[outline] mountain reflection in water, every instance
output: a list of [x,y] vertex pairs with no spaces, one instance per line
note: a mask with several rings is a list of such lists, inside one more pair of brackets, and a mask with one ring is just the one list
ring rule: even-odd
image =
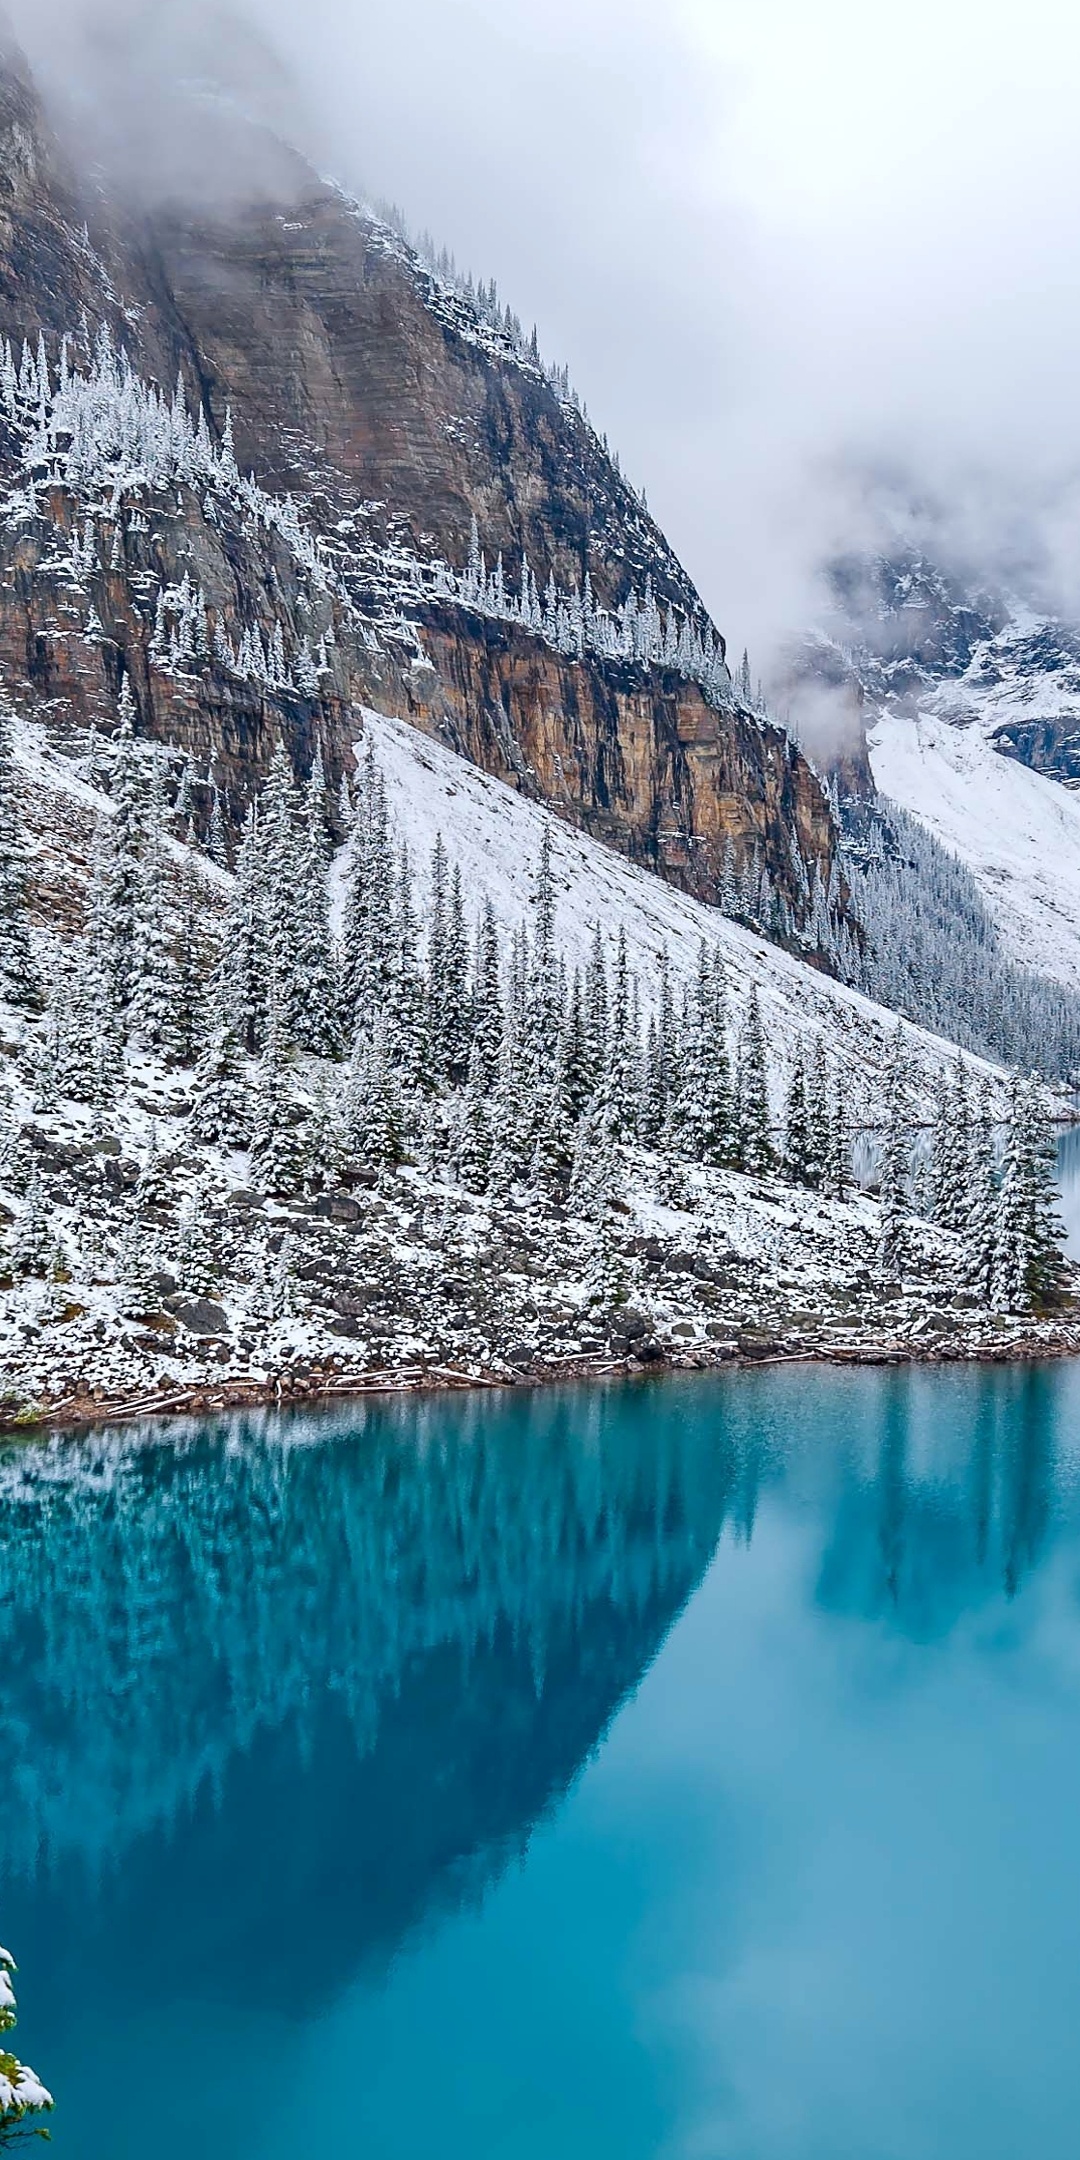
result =
[[[841,1662],[862,1642],[859,1688],[889,1702],[903,1648],[905,1688],[983,1615],[1012,1613],[1009,1642],[1024,1638],[1029,1583],[1058,1546],[1071,1560],[1078,1543],[1075,1424],[1080,1392],[1071,1368],[849,1372],[789,1369],[574,1392],[354,1406],[323,1417],[249,1415],[8,1448],[0,1460],[4,1531],[0,1606],[3,1931],[22,1958],[26,2052],[61,2090],[63,2149],[83,2160],[180,2155],[192,2130],[159,2093],[166,2036],[191,2019],[248,2033],[234,2071],[219,2071],[220,2130],[200,2130],[200,2151],[257,2160],[325,2145],[280,2146],[250,2119],[259,2079],[253,2013],[324,2034],[355,1989],[391,1990],[402,1959],[453,1958],[454,1929],[478,1920],[574,1804],[584,1767],[617,1777],[607,1734],[625,1706],[618,1806],[629,1824],[676,1761],[675,1720],[710,1756],[682,1773],[677,1806],[694,1809],[695,1777],[722,1868],[738,1847],[722,1823],[742,1777],[738,1723],[718,1721],[717,1697],[756,1640],[762,1599],[780,1598],[779,1653],[785,1688],[825,1628]],[[97,2025],[140,2099],[129,2124],[90,2126],[91,2032]],[[651,1880],[670,1882],[697,1837],[659,1818],[632,1863],[647,1923]],[[652,2127],[613,2124],[610,2153],[660,2153],[689,2102],[677,2078]],[[534,2154],[524,2106],[487,2143],[470,2117],[471,2160]],[[345,2113],[324,2126],[328,2150],[389,2135],[353,2090]],[[444,2093],[401,2139],[436,2137],[448,2160],[460,2151]],[[737,1933],[730,1913],[704,1947],[723,1964]],[[803,2160],[805,2128],[759,2150]],[[596,1956],[604,1959],[603,1860],[597,1876]],[[553,1950],[541,1920],[529,1953],[541,1969]],[[654,1980],[683,1984],[671,1949]],[[418,2071],[432,2036],[416,2032]]]

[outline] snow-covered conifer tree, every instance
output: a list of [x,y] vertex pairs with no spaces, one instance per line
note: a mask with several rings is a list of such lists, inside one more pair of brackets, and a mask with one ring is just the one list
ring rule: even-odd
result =
[[242,1047],[251,1055],[259,1049],[264,1030],[270,970],[266,925],[266,891],[256,805],[251,804],[236,861],[235,879],[226,919],[222,955],[223,983],[227,985],[231,1021]]
[[10,718],[5,704],[0,701],[0,995],[9,1002],[33,1010],[40,1009],[43,999],[41,980],[31,946],[29,923],[29,893],[25,845],[16,794]]
[[771,1139],[765,1042],[756,984],[751,991],[739,1042],[738,1094],[739,1159],[741,1167],[751,1174],[765,1176],[773,1165],[774,1157]]
[[970,1171],[970,1106],[966,1072],[962,1060],[958,1060],[954,1073],[941,1077],[933,1138],[932,1165],[933,1219],[944,1228],[961,1235],[967,1227]]
[[1036,1083],[1025,1084],[1017,1078],[1012,1087],[1009,1123],[997,1206],[994,1299],[1007,1309],[1021,1311],[1045,1308],[1059,1298],[1064,1277],[1062,1226],[1059,1219],[1052,1135]]
[[264,1047],[256,1075],[252,1103],[251,1159],[263,1189],[273,1193],[290,1193],[298,1190],[302,1176],[301,1153],[286,1067],[286,1037],[281,1015],[281,1003],[275,976],[271,974],[267,1006]]
[[346,1143],[354,1157],[370,1169],[392,1169],[405,1158],[404,1122],[400,1093],[390,1059],[385,1021],[379,1020],[370,1041],[358,1036],[343,1100],[342,1112]]
[[804,1048],[800,1041],[796,1048],[788,1083],[782,1163],[785,1175],[793,1183],[806,1185],[814,1181],[815,1166],[813,1156],[808,1109],[806,1068]]
[[144,836],[138,863],[133,955],[130,972],[130,1029],[144,1047],[164,1055],[177,1049],[177,973],[168,920],[164,829],[165,804],[161,766],[156,769],[147,805]]
[[536,874],[528,989],[529,1046],[536,1082],[549,1075],[555,1055],[563,1016],[558,983],[558,956],[555,932],[555,900],[551,828],[545,824]]
[[396,869],[383,778],[370,752],[360,773],[346,890],[342,952],[342,986],[345,1032],[348,1040],[360,1029],[369,1037],[390,1003],[393,979]]
[[326,824],[325,785],[321,756],[316,755],[306,793],[303,826],[296,847],[295,859],[298,885],[295,921],[293,1036],[300,1047],[314,1054],[331,1058],[340,1050],[340,998],[335,947],[331,931],[329,873],[331,854]]
[[614,1138],[628,1139],[636,1133],[639,1108],[637,1030],[632,1017],[632,998],[625,929],[620,925],[611,992],[611,1005],[603,1081],[603,1093],[609,1125]]
[[16,1273],[23,1276],[44,1276],[48,1270],[53,1248],[52,1214],[39,1169],[35,1163],[29,1177],[22,1205],[12,1233],[11,1252]]
[[226,823],[219,789],[215,784],[212,788],[210,814],[207,837],[207,852],[210,858],[218,867],[228,870],[231,865]]
[[897,1273],[902,1266],[905,1252],[904,1221],[907,1211],[907,1193],[910,1149],[904,1108],[903,1081],[898,1031],[897,1055],[890,1072],[886,1099],[879,1193],[881,1213],[878,1250],[881,1263],[888,1273]]
[[477,931],[473,976],[472,1015],[473,1040],[478,1050],[485,1091],[494,1086],[503,1034],[503,1015],[501,986],[502,966],[499,927],[490,898],[485,896]]
[[485,1099],[486,1091],[482,1060],[478,1042],[474,1040],[471,1053],[468,1074],[457,1117],[453,1152],[455,1173],[460,1183],[468,1190],[480,1193],[486,1189],[491,1162],[491,1133]]
[[998,1186],[992,1102],[986,1084],[980,1091],[971,1129],[965,1221],[963,1229],[969,1283],[988,1306],[994,1295],[997,1266]]
[[603,1221],[610,1212],[613,1201],[619,1197],[621,1183],[617,1153],[603,1103],[595,1097],[578,1123],[572,1163],[568,1201],[571,1212],[597,1222]]

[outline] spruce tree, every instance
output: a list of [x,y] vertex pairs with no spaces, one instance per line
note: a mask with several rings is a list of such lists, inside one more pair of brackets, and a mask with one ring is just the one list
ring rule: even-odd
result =
[[195,1065],[203,1039],[205,1012],[204,958],[202,924],[204,890],[194,854],[189,851],[181,874],[178,921],[173,949],[173,976],[175,1000],[171,1031],[173,1052],[184,1067]]
[[266,925],[267,901],[257,806],[253,803],[249,809],[237,855],[234,885],[226,918],[222,949],[222,994],[228,998],[229,1018],[243,1049],[250,1055],[257,1053],[263,1040],[270,973],[270,961]]
[[824,1045],[819,1034],[814,1040],[806,1064],[807,1129],[810,1167],[807,1181],[815,1188],[827,1191],[831,1183],[832,1159],[829,1075]]
[[747,1011],[739,1041],[738,1102],[738,1147],[740,1168],[753,1175],[767,1175],[775,1162],[771,1140],[765,1043],[756,984],[751,990]]
[[787,1094],[783,1154],[783,1168],[786,1177],[793,1183],[804,1185],[812,1183],[814,1168],[807,1098],[806,1070],[803,1046],[798,1042],[789,1079]]
[[955,1071],[941,1078],[933,1138],[932,1167],[933,1219],[942,1227],[961,1236],[967,1228],[970,1170],[970,1104],[966,1072],[962,1060],[958,1060]]
[[880,1220],[878,1251],[882,1265],[891,1275],[902,1270],[905,1253],[904,1222],[907,1211],[907,1189],[909,1166],[909,1144],[904,1108],[903,1079],[898,1055],[890,1070],[886,1100],[879,1190]]
[[535,1145],[538,1101],[527,1071],[526,1053],[517,1030],[507,1028],[500,1051],[498,1072],[490,1103],[492,1146],[489,1179],[491,1190],[503,1195],[528,1174]]
[[143,833],[143,791],[141,770],[134,738],[135,711],[129,676],[125,676],[120,696],[118,728],[114,740],[110,790],[112,813],[103,830],[104,890],[100,898],[104,919],[103,953],[112,974],[116,1008],[126,1013],[133,993],[141,879],[140,867]]
[[555,932],[555,896],[552,857],[553,844],[550,824],[544,824],[535,882],[532,943],[529,964],[528,997],[529,1046],[535,1075],[538,1082],[550,1074],[557,1047],[563,1014],[558,982],[558,956]]
[[164,1056],[178,1049],[177,972],[168,923],[168,893],[164,849],[164,819],[166,811],[161,766],[157,766],[147,805],[143,841],[137,872],[134,942],[129,979],[129,1028],[143,1047]]
[[264,1047],[257,1071],[253,1093],[250,1155],[262,1189],[271,1193],[289,1194],[298,1190],[302,1179],[302,1165],[286,1064],[287,1047],[276,980],[272,974],[268,999]]
[[361,772],[347,874],[342,943],[342,989],[344,1030],[348,1041],[361,1029],[369,1037],[389,1006],[393,977],[395,891],[395,864],[384,781],[370,751]]
[[42,983],[31,945],[29,922],[29,889],[25,844],[16,793],[10,718],[6,705],[0,700],[0,998],[28,1010],[40,1010],[43,1002]]
[[502,964],[498,923],[490,898],[485,897],[478,926],[473,976],[472,1013],[472,1030],[485,1091],[493,1087],[497,1073],[504,1026],[501,989]]
[[35,1162],[31,1171],[20,1211],[12,1231],[11,1250],[15,1271],[20,1276],[44,1276],[48,1270],[53,1248],[52,1213],[39,1168]]
[[630,1139],[636,1135],[639,1109],[637,1031],[632,1015],[632,997],[625,931],[620,925],[616,950],[603,1084],[603,1092],[610,1129],[615,1138]]
[[972,1122],[964,1230],[967,1278],[986,1306],[993,1301],[997,1264],[998,1183],[994,1139],[993,1110],[988,1087],[984,1084],[980,1092],[975,1116]]
[[252,1108],[234,1016],[234,1002],[226,959],[222,956],[212,985],[206,1037],[194,1075],[192,1113],[189,1128],[194,1140],[236,1147],[244,1146],[251,1138]]
[[336,954],[331,930],[329,876],[331,853],[326,823],[326,795],[321,756],[316,756],[306,792],[302,828],[295,844],[297,892],[294,926],[293,981],[294,990],[293,1033],[299,1047],[321,1057],[336,1057],[341,1047],[340,996]]
[[606,1218],[620,1193],[620,1180],[617,1154],[604,1104],[595,1097],[578,1124],[572,1163],[568,1201],[572,1213],[600,1223]]
[[1059,1300],[1064,1284],[1063,1232],[1058,1213],[1058,1196],[1052,1133],[1036,1082],[1024,1084],[1017,1078],[1011,1091],[1009,1124],[997,1207],[994,1300],[1009,1310],[1043,1309]]
[[454,1168],[458,1181],[468,1190],[480,1193],[486,1191],[491,1161],[491,1133],[485,1101],[486,1092],[479,1045],[474,1041],[471,1053],[467,1081],[461,1100],[456,1123],[454,1147]]

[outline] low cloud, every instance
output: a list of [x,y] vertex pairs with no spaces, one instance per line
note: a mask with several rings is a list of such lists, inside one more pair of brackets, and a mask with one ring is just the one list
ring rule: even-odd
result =
[[[1011,8],[912,0],[901,23],[842,0],[807,11],[798,0],[681,0],[663,15],[636,0],[551,0],[543,11],[472,0],[245,0],[225,9],[132,0],[15,0],[16,24],[67,111],[105,132],[150,185],[175,184],[174,151],[145,125],[163,83],[183,72],[256,87],[259,109],[354,187],[396,200],[538,326],[546,355],[567,361],[590,410],[668,531],[732,646],[769,678],[790,635],[823,612],[822,560],[900,530],[977,574],[998,576],[1080,616],[1080,291],[1074,277],[1080,152],[1071,97],[1080,35],[1053,0],[1030,0],[1023,40],[1008,35]],[[236,176],[209,166],[209,184],[225,192]]]

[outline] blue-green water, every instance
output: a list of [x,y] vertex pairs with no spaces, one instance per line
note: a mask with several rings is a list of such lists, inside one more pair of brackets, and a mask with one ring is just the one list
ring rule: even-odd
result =
[[574,1393],[403,1404],[317,1421],[224,1420],[135,1446],[131,1436],[10,1453],[2,1462],[0,1933],[20,1958],[21,2043],[58,2095],[57,2160],[720,2160],[1074,2160],[1080,2112],[1080,1368],[838,1372],[792,1368]]

